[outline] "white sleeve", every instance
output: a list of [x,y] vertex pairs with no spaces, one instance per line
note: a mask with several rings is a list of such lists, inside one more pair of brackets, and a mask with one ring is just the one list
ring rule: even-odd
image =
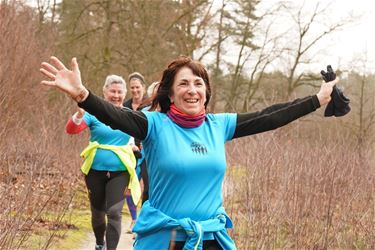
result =
[[72,119],[73,123],[77,125],[80,125],[83,119],[83,117],[81,118],[77,118],[77,113],[75,113],[74,115],[73,113]]
[[135,145],[134,137],[130,137],[130,138],[127,145]]

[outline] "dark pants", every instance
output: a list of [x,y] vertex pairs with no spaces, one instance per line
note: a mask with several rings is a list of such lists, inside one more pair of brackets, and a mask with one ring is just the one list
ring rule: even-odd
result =
[[[205,240],[207,241],[203,241],[203,250],[222,250],[221,246],[218,244],[216,240]],[[182,250],[184,246],[185,242],[183,241],[174,241],[170,243],[170,247],[169,250]]]
[[[96,240],[96,244],[100,245],[104,245],[104,234],[105,234],[107,250],[116,249],[121,233],[121,220],[122,214],[121,214],[125,199],[124,192],[129,182],[129,175],[127,171],[112,172],[91,170],[85,178],[86,185],[89,193],[89,197],[92,216],[91,221]],[[106,221],[106,215],[107,217],[107,224]]]
[[140,166],[141,168],[141,177],[143,181],[143,189],[142,200],[142,204],[146,201],[148,200],[149,195],[148,190],[149,192],[149,186],[148,175],[146,162],[144,159]]

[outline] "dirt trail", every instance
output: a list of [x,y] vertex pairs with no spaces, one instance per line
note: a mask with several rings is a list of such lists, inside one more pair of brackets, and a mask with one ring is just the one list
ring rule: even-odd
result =
[[[122,225],[122,231],[119,244],[118,245],[117,250],[132,250],[133,248],[133,243],[134,241],[132,237],[132,234],[128,234],[127,231],[129,227],[130,223],[130,219],[128,218],[123,218]],[[88,239],[81,243],[77,250],[94,250],[95,248],[95,240],[94,233],[90,232],[87,237],[87,238]]]

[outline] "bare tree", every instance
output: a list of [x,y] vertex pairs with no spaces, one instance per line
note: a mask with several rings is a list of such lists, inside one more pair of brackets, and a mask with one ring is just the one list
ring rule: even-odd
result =
[[88,0],[79,1],[65,0],[61,3],[59,15],[59,29],[63,39],[60,42],[59,50],[67,60],[73,56],[78,56],[84,77],[94,90],[100,88],[98,83],[110,72],[125,75],[134,71],[138,71],[145,75],[146,79],[156,80],[160,76],[160,72],[170,60],[181,54],[193,56],[195,49],[201,46],[201,42],[205,37],[205,30],[211,17],[210,10],[212,3],[206,0],[173,1],[157,0],[153,1],[141,0],[131,0],[127,1],[119,0],[100,1]]
[[370,74],[368,67],[369,63],[368,52],[363,52],[351,63],[352,71],[349,76],[348,82],[350,82],[350,88],[352,95],[351,101],[353,106],[355,106],[354,113],[355,119],[352,120],[350,126],[357,140],[357,145],[359,157],[362,160],[365,149],[374,144],[375,140],[374,136],[372,136],[375,128],[375,87],[374,89],[375,76]]
[[309,84],[309,76],[304,73],[300,72],[299,68],[303,65],[309,64],[313,62],[315,56],[309,55],[309,52],[316,47],[327,37],[338,31],[354,20],[351,17],[336,21],[328,21],[324,19],[329,15],[331,9],[329,4],[322,6],[320,2],[316,3],[313,9],[306,7],[306,2],[304,1],[301,5],[296,7],[289,4],[283,4],[283,11],[285,11],[293,22],[293,26],[289,30],[287,37],[286,46],[284,50],[289,53],[284,53],[284,61],[287,66],[286,72],[287,94],[286,92],[288,98],[297,87],[304,85]]
[[177,15],[175,19],[170,24],[165,31],[164,35],[178,30],[183,32],[176,32],[175,41],[180,48],[181,54],[187,55],[193,58],[194,56],[194,51],[200,47],[201,47],[201,41],[205,38],[208,25],[212,17],[211,13],[212,5],[212,1],[204,0],[184,0],[177,6]]
[[257,94],[264,76],[266,68],[277,58],[280,56],[281,52],[278,50],[276,45],[280,37],[273,37],[269,38],[269,27],[264,34],[263,42],[259,46],[259,48],[256,52],[253,59],[254,63],[251,69],[248,70],[248,77],[246,82],[242,89],[244,90],[244,97],[240,99],[243,101],[241,112],[248,112],[252,106],[256,105],[258,101],[255,98]]
[[[59,100],[53,96],[53,91],[50,96],[39,87],[40,74],[37,69],[41,61],[51,55],[54,49],[54,29],[45,29],[45,33],[38,32],[41,26],[39,12],[19,1],[11,0],[0,3],[0,67],[0,114],[1,118],[0,127],[0,196],[2,200],[0,207],[0,249],[19,249],[29,248],[29,239],[46,211],[57,216],[65,214],[67,210],[61,211],[61,207],[67,208],[73,189],[66,190],[71,184],[77,180],[74,176],[74,171],[60,171],[62,166],[70,160],[64,152],[70,151],[68,147],[64,148],[64,142],[62,134],[57,125],[60,115],[58,105],[65,112],[63,99]],[[45,105],[48,97],[50,101],[54,100],[57,103]]]
[[[218,89],[223,85],[221,80],[223,76],[223,72],[221,68],[222,60],[223,43],[229,36],[225,26],[224,19],[228,14],[225,8],[226,4],[226,0],[223,0],[221,6],[219,10],[219,21],[215,27],[215,32],[217,29],[217,36],[215,39],[211,39],[211,44],[201,55],[198,60],[203,60],[204,56],[211,52],[213,49],[216,50],[215,56],[215,60],[212,73],[212,79],[214,83],[213,88],[210,104],[210,111],[215,112],[217,101]],[[213,42],[213,40],[217,42]]]
[[261,99],[257,95],[266,69],[280,54],[276,45],[282,34],[274,35],[271,31],[273,23],[268,21],[277,11],[279,6],[273,6],[266,10],[262,13],[258,12],[258,16],[254,16],[255,8],[259,1],[236,1],[232,8],[235,8],[236,10],[231,17],[233,23],[231,37],[234,42],[231,46],[236,49],[237,53],[236,59],[236,63],[232,64],[230,75],[231,76],[225,98],[226,102],[226,110],[234,110],[247,111]]
[[47,19],[50,23],[55,23],[56,19],[57,5],[57,0],[36,0],[36,11],[37,9],[40,24],[44,23]]

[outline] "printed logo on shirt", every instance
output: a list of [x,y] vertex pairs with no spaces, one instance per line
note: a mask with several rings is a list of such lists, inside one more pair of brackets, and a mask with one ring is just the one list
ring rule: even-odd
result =
[[198,142],[193,142],[191,145],[192,152],[197,153],[195,154],[200,154],[204,155],[207,154],[207,149],[205,145]]

